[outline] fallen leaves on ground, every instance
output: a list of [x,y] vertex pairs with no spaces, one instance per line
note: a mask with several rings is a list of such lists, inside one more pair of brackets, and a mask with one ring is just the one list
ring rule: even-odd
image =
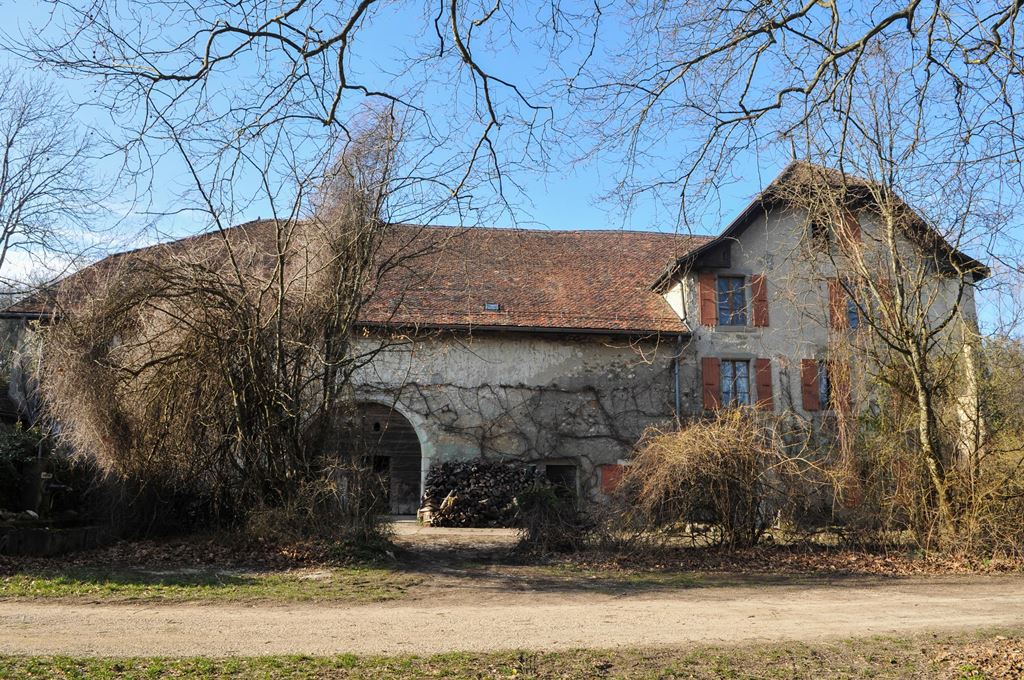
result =
[[949,670],[948,678],[984,678],[992,680],[1015,680],[1024,677],[1024,638],[998,636],[993,639],[960,647],[939,656],[937,661],[946,665]]
[[0,575],[46,568],[90,567],[101,566],[106,568],[133,567],[157,568],[162,567],[200,566],[227,569],[253,568],[267,570],[278,570],[316,566],[339,566],[351,562],[337,544],[324,541],[308,541],[277,544],[244,538],[224,533],[131,541],[119,541],[106,547],[54,557],[10,557],[0,555]]
[[[893,549],[887,550],[802,544],[764,544],[756,547],[729,551],[713,547],[649,546],[617,551],[592,551],[561,556],[540,562],[549,565],[553,563],[574,569],[616,572],[700,572],[746,574],[781,574],[893,576],[991,574],[1024,571],[1024,563],[1008,559],[980,559]],[[210,567],[220,569],[282,570],[299,568],[345,566],[358,562],[342,544],[314,540],[277,544],[224,533],[118,542],[103,548],[49,558],[0,557],[0,575],[32,570],[77,567],[134,568]],[[414,560],[425,562],[443,561],[450,552],[470,562],[493,564],[507,563],[529,568],[535,561],[512,552],[509,547],[488,543],[468,552],[466,543],[437,549],[427,531],[413,544],[403,545]]]
[[615,553],[585,553],[565,558],[570,565],[585,569],[597,569],[712,572],[747,574],[821,574],[882,576],[955,575],[1021,572],[1024,566],[1020,561],[1007,559],[978,559],[951,555],[925,554],[910,550],[858,549],[807,544],[779,545],[768,544],[760,546],[732,551],[711,547],[658,547]]

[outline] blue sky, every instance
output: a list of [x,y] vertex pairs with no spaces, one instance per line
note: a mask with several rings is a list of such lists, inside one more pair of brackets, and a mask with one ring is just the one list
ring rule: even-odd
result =
[[[578,160],[587,151],[588,139],[556,134],[553,141],[551,162],[545,172],[519,172],[512,176],[522,190],[509,191],[515,214],[500,213],[484,222],[492,226],[520,226],[559,229],[650,229],[669,232],[678,230],[678,194],[640,200],[626,215],[615,201],[601,200],[615,185],[622,159],[613,153],[600,153]],[[143,194],[130,187],[109,198],[112,219],[119,218],[116,229],[101,234],[98,244],[111,251],[210,229],[210,223],[205,217],[181,213],[154,218],[152,213],[173,213],[184,204],[182,197],[193,185],[184,165],[172,155],[158,160]],[[373,23],[358,36],[350,69],[369,85],[383,89],[416,86],[417,74],[401,72],[401,55],[430,43],[421,35],[424,17],[415,15],[416,3],[383,4]],[[762,150],[746,150],[722,174],[726,180],[711,195],[696,197],[704,200],[705,212],[683,230],[699,233],[717,233],[790,159],[782,144],[760,144]],[[516,43],[499,35],[474,53],[487,70],[511,82],[536,86],[555,76],[540,44]],[[53,78],[69,98],[82,105],[80,116],[83,126],[109,131],[115,125],[98,105],[98,83],[41,72],[40,77]],[[657,141],[657,153],[646,156],[638,171],[649,177],[672,169],[678,150],[700,139],[706,130],[678,128]],[[6,21],[2,31],[8,35],[33,34],[48,22],[50,8],[44,3],[0,1]],[[437,110],[461,106],[467,93],[437,88],[417,93],[420,104]],[[265,200],[233,205],[233,223],[270,215],[270,210]],[[232,84],[242,89],[257,76],[241,67],[223,76],[229,97]],[[552,100],[554,128],[565,125],[569,107],[558,98]],[[120,166],[116,158],[98,162],[97,172],[114,179]],[[618,38],[615,23],[604,23],[601,41],[613,47]],[[451,215],[441,215],[433,221],[452,224],[458,220]],[[243,195],[250,179],[237,182]]]
[[[524,190],[513,193],[516,208],[515,221],[522,226],[562,229],[617,228],[676,230],[676,205],[671,201],[642,201],[624,216],[616,203],[600,200],[613,186],[616,168],[614,159],[599,157],[581,162],[556,162],[554,169],[541,173],[519,173],[513,177]],[[353,67],[373,83],[374,68],[383,73],[391,71],[395,61],[391,53],[395,47],[415,39],[410,33],[415,23],[402,15],[402,10],[390,10],[394,16],[382,15],[363,36],[355,51],[361,58]],[[153,171],[153,190],[140,201],[133,201],[130,191],[110,200],[115,213],[144,212],[150,200],[157,212],[172,210],[191,183],[183,165],[171,157],[160,161]],[[729,218],[738,213],[763,182],[769,181],[788,159],[762,159],[746,165],[749,170],[723,189],[717,201],[718,209],[696,231],[713,232]],[[545,61],[528,48],[505,46],[479,54],[487,67],[511,82],[535,82],[552,74],[543,72]],[[34,33],[48,21],[50,9],[42,3],[2,2],[8,34]],[[142,240],[183,235],[209,226],[204,221],[178,215],[159,219],[156,232],[147,231]],[[96,100],[96,83],[51,75],[76,103],[88,105]],[[80,115],[84,125],[105,128],[112,124],[102,111],[86,107]],[[265,216],[270,210],[264,203],[239,208],[235,222]],[[139,214],[137,219],[129,219],[120,231],[127,238],[135,238],[134,229],[150,219]],[[118,171],[117,159],[109,159],[98,164],[100,173],[112,176]],[[447,93],[425,94],[424,100],[442,106]],[[490,222],[495,226],[510,226],[514,219],[507,213]],[[666,144],[681,143],[681,140],[666,140]],[[556,125],[562,112],[555,110]],[[452,221],[450,217],[437,220]]]

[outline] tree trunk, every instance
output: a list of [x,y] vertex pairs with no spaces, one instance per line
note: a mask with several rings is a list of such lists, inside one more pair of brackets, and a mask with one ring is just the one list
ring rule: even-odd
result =
[[951,535],[953,527],[953,519],[946,476],[946,465],[942,455],[931,386],[927,382],[925,364],[918,360],[912,370],[917,400],[918,440],[927,470],[932,489],[931,498],[937,513],[940,546],[944,547],[947,540]]

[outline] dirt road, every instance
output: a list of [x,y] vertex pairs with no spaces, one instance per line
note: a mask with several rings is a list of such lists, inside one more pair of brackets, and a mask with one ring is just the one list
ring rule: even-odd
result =
[[721,586],[618,596],[609,594],[533,592],[469,593],[426,600],[355,606],[304,604],[276,605],[201,604],[191,605],[72,604],[40,601],[0,601],[0,653],[94,655],[236,655],[357,653],[361,654],[428,653],[525,648],[535,650],[679,645],[691,642],[734,642],[777,639],[815,640],[820,638],[970,629],[983,627],[1024,625],[1024,577],[976,577],[959,579],[921,579],[880,582],[844,582],[832,585]]

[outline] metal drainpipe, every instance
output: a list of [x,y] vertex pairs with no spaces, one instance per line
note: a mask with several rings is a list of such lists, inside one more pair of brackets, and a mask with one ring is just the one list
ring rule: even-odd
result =
[[675,416],[677,423],[680,422],[681,406],[681,358],[683,347],[683,339],[681,335],[677,336],[676,347],[676,352],[673,363],[674,383],[675,411]]

